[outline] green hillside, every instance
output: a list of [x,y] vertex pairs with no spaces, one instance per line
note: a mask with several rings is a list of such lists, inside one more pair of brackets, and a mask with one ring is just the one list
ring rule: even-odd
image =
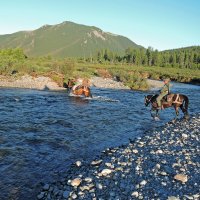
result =
[[57,25],[45,25],[40,28],[33,31],[21,31],[16,33],[4,35],[0,35],[0,48],[22,48],[28,56],[42,56],[51,55],[57,57],[87,57],[96,54],[98,50],[104,49],[108,49],[122,55],[127,47],[135,48],[139,48],[141,47],[125,37],[104,32],[100,29],[96,27],[92,26],[87,26],[74,23],[70,22],[64,22]]

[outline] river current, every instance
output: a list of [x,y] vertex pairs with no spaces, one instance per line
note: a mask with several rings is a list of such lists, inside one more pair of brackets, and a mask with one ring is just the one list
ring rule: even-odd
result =
[[[137,91],[91,88],[93,99],[87,99],[70,96],[64,91],[42,91],[23,89],[14,89],[0,88],[0,190],[0,199],[34,199],[36,186],[41,182],[50,182],[69,167],[69,165],[77,160],[90,160],[106,148],[120,145],[128,143],[129,139],[133,139],[138,136],[142,136],[147,131],[163,125],[172,119],[175,115],[173,108],[167,109],[160,114],[161,121],[153,121],[150,116],[150,107],[144,107],[144,95],[156,93],[156,91],[141,92]],[[200,113],[199,98],[200,100],[200,87],[186,84],[173,83],[172,93],[181,93],[187,95],[190,101],[189,108],[189,114]],[[183,113],[180,112],[180,118]]]

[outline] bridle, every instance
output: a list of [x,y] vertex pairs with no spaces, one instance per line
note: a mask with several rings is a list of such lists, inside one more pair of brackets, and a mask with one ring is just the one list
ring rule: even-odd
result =
[[152,95],[149,99],[146,95],[145,97],[145,106],[148,106],[151,101],[151,100],[153,97]]

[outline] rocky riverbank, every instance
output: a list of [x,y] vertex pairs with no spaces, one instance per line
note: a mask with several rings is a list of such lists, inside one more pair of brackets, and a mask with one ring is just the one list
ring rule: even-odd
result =
[[[41,76],[35,77],[33,77],[29,75],[25,75],[19,78],[15,78],[11,76],[9,77],[4,76],[0,76],[0,87],[22,88],[34,89],[43,90],[64,90],[65,88],[59,86],[58,84],[48,77]],[[123,83],[110,78],[94,77],[93,76],[90,80],[90,86],[101,88],[121,89],[130,89],[129,87],[124,85]],[[147,79],[147,82],[150,88],[158,88],[163,86],[163,85],[162,81],[159,81]]]
[[121,82],[119,82],[110,78],[94,77],[92,79],[91,77],[90,83],[91,81],[91,86],[97,87],[100,88],[104,88],[119,89],[131,89],[127,86],[126,86]]
[[19,88],[35,89],[42,90],[63,90],[66,88],[61,87],[55,82],[48,77],[41,76],[35,77],[33,77],[29,75],[25,75],[19,78],[12,77],[0,76],[0,87],[4,87]]
[[[47,89],[52,90],[63,90],[66,88],[61,87],[55,82],[48,77],[41,76],[37,77],[33,77],[29,75],[25,75],[19,78],[10,77],[0,76],[0,87],[23,88],[34,89],[43,90]],[[101,88],[123,89],[130,89],[129,87],[125,86],[124,85],[122,82],[119,82],[109,78],[93,77],[90,80],[90,86]]]
[[105,150],[91,162],[83,161],[78,161],[72,165],[66,173],[61,174],[60,180],[53,183],[44,183],[41,187],[40,192],[37,196],[37,199],[96,199],[100,200],[115,199],[123,200],[132,199],[148,199],[173,200],[200,199],[200,129],[200,114],[197,114],[188,121],[180,120],[175,124],[168,124],[156,130],[144,133],[143,137],[133,140],[127,145]]

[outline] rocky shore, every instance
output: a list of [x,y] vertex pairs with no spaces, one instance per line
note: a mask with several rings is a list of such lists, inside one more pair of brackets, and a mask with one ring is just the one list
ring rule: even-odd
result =
[[127,145],[123,145],[119,147],[108,149],[104,151],[90,162],[80,160],[71,165],[68,171],[62,174],[60,180],[52,183],[46,183],[42,184],[37,199],[79,199],[118,200],[140,199],[151,200],[155,199],[166,200],[175,200],[200,199],[200,114],[196,114],[195,116],[191,117],[190,121],[179,120],[176,124],[167,124],[153,131],[145,132],[141,138],[136,138]]
[[[146,79],[147,83],[151,89],[153,89],[156,88],[154,89],[161,88],[162,88],[164,84],[163,81],[148,79]],[[171,83],[170,84],[171,86]]]
[[[17,79],[12,77],[10,77],[0,76],[0,87],[22,88],[34,89],[43,90],[47,89],[52,90],[63,90],[66,88],[61,87],[55,82],[48,77],[41,76],[37,77],[33,77],[29,75],[25,75]],[[94,77],[93,76],[90,80],[90,86],[101,88],[123,89],[130,89],[130,88],[126,86],[121,82],[116,81],[110,78]]]
[[91,81],[91,86],[97,87],[100,88],[104,88],[119,89],[130,89],[130,88],[126,86],[121,82],[119,82],[110,78],[94,77],[92,79],[91,77],[90,83]]
[[29,75],[25,75],[19,78],[10,77],[0,76],[0,87],[4,87],[19,88],[35,89],[42,90],[63,90],[66,88],[60,87],[59,86],[59,85],[48,77],[41,76],[37,77],[33,77]]

